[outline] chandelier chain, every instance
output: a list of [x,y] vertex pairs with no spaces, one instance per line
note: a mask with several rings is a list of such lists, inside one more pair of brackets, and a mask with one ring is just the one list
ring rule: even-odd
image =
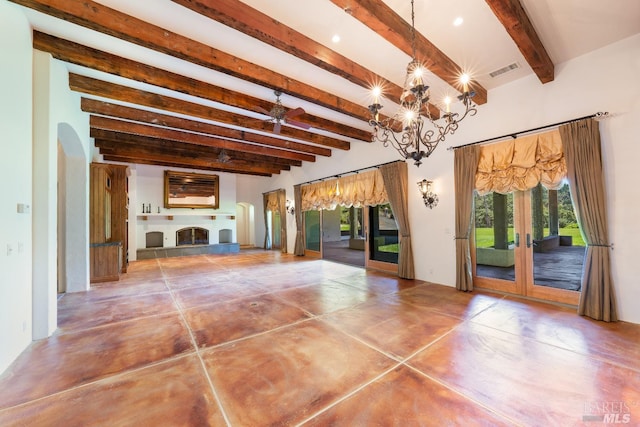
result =
[[416,40],[415,31],[415,19],[414,4],[414,0],[411,0],[411,35],[412,55],[412,59],[415,60],[416,58],[416,45],[415,38]]

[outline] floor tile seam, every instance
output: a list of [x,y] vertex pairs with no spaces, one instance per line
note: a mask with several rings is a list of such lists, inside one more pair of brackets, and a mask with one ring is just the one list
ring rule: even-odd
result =
[[[181,305],[180,306],[182,310],[190,310],[196,308],[200,308],[208,306],[213,306],[230,303],[237,302],[244,299],[251,299],[264,296],[273,294],[278,291],[272,292],[264,292],[248,295],[243,296],[222,301],[211,302],[199,304],[193,306],[185,307]],[[288,305],[292,305],[291,303],[287,302]],[[294,306],[298,309],[300,307]]]
[[167,277],[166,273],[161,263],[159,258],[156,258],[155,261],[160,271],[162,279],[165,280],[165,286],[167,286],[167,285],[166,281]]
[[134,293],[130,295],[120,295],[112,297],[100,299],[85,301],[79,301],[73,303],[86,304],[93,304],[104,303],[123,300],[130,299],[133,297],[139,297],[137,296],[147,297],[153,295],[157,295],[167,293],[171,290],[167,288],[165,283],[165,290],[145,292],[141,293]]
[[98,384],[108,381],[116,379],[119,377],[134,374],[145,369],[151,368],[170,362],[176,361],[196,354],[195,350],[175,355],[130,369],[126,369],[115,372],[93,380],[67,388],[30,400],[11,406],[4,408],[0,408],[0,414],[5,411],[15,409],[34,403],[50,398]]
[[164,312],[130,318],[125,319],[107,323],[97,325],[86,328],[78,329],[68,329],[66,330],[59,326],[53,336],[60,336],[82,332],[98,330],[98,329],[107,328],[115,325],[119,325],[130,322],[134,322],[155,317],[158,317],[179,312],[179,310],[176,306],[173,310]]
[[509,422],[511,425],[525,427],[526,425],[490,406],[464,393],[464,390],[459,390],[454,386],[449,384],[444,381],[423,372],[417,368],[404,362],[403,361],[402,365],[422,376],[436,383],[475,405],[480,407],[504,420]]
[[640,373],[640,367],[635,367],[627,365],[605,357],[586,353],[573,349],[565,347],[549,342],[540,340],[535,338],[520,334],[516,334],[512,332],[501,329],[497,327],[478,322],[472,318],[464,321],[488,328],[490,329],[513,336],[523,338],[529,342],[533,342],[581,356],[610,365]]
[[[220,411],[224,419],[227,426],[230,427],[231,425],[221,400],[216,390],[212,380],[206,368],[206,364],[202,358],[198,344],[192,329],[184,314],[183,310],[179,309],[179,315],[190,336],[194,351],[200,363],[201,368]],[[172,294],[172,298],[176,306],[179,307],[179,305],[175,299],[174,295]]]
[[337,279],[333,278],[331,279],[325,279],[331,281],[338,284],[347,286],[353,289],[364,292],[370,292],[374,293],[374,296],[387,295],[385,294],[379,294],[375,291],[362,289],[362,288],[352,284],[345,282],[347,281],[341,281]]
[[316,319],[315,317],[310,317],[302,319],[287,324],[278,326],[274,328],[264,331],[259,332],[219,343],[210,346],[202,347],[199,350],[206,352],[225,346],[238,343],[246,340],[251,339],[279,331],[283,329],[295,326]]
[[373,344],[366,341],[359,337],[354,335],[348,331],[343,329],[336,325],[328,321],[324,318],[326,315],[321,316],[317,316],[316,319],[320,321],[324,324],[358,342],[373,350],[394,361],[394,362],[401,363],[405,360],[403,357],[387,352],[382,349],[377,347]]
[[[417,308],[421,310],[426,310],[431,313],[445,316],[454,319],[464,321],[465,319],[464,317],[460,317],[452,314],[441,311],[439,309],[420,305],[415,303],[404,301],[398,301],[399,303],[408,305],[412,307]],[[393,295],[387,294],[380,297],[387,299]]]
[[459,328],[467,322],[463,321],[461,322],[432,340],[409,355],[401,360],[402,363],[406,363],[418,354],[434,345],[439,342]]
[[276,294],[279,292],[275,292],[271,294],[267,294],[267,295],[271,295],[273,298],[282,303],[300,310],[307,316],[310,318],[314,318],[318,316],[318,315],[312,312],[298,304],[292,301],[287,300],[287,299]]
[[391,367],[384,370],[382,372],[371,379],[361,384],[354,389],[329,404],[312,415],[306,418],[302,421],[296,424],[296,427],[300,427],[307,423],[336,406],[342,402],[347,400],[375,382],[392,372],[399,367],[403,365],[401,362],[399,362],[392,365]]

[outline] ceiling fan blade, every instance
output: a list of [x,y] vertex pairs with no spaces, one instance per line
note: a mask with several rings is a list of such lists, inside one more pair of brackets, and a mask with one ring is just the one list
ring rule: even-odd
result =
[[261,113],[265,114],[270,116],[271,115],[270,111],[267,110],[259,106],[254,106],[255,109]]
[[293,109],[286,112],[284,115],[287,118],[289,118],[304,114],[305,114],[305,110],[300,107]]
[[305,129],[307,129],[311,128],[311,126],[305,123],[291,120],[287,119],[286,123],[291,125]]
[[273,133],[279,134],[281,130],[281,123],[277,122],[274,125]]

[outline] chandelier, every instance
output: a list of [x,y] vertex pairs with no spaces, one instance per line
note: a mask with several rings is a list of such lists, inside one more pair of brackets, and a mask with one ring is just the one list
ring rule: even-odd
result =
[[368,122],[373,128],[372,139],[382,142],[385,147],[392,145],[404,159],[414,159],[416,167],[420,165],[423,158],[427,158],[447,135],[456,133],[460,122],[468,116],[476,115],[476,106],[471,99],[476,93],[469,90],[469,77],[464,73],[460,79],[463,88],[462,93],[458,98],[464,107],[464,113],[457,113],[451,112],[451,100],[448,96],[444,99],[445,111],[440,119],[433,118],[429,110],[429,87],[424,81],[425,67],[416,59],[414,1],[411,0],[411,35],[412,59],[407,66],[405,82],[400,100],[400,108],[394,116],[380,120],[380,111],[383,107],[379,102],[382,92],[380,87],[373,87],[374,103],[368,107],[372,117]]

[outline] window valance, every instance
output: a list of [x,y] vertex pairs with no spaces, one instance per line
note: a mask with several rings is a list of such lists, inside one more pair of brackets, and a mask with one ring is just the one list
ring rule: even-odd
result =
[[559,189],[566,174],[566,165],[559,131],[558,129],[548,132],[520,137],[516,139],[480,147],[480,156],[476,173],[475,187],[480,195],[495,192],[504,194],[514,191],[523,191],[533,188],[541,182],[547,189]]
[[379,169],[373,170],[337,178],[325,180],[301,186],[302,200],[301,211],[328,209],[332,210],[339,205],[348,207],[353,206],[357,207],[366,206],[372,206],[387,203],[388,199],[382,176]]

